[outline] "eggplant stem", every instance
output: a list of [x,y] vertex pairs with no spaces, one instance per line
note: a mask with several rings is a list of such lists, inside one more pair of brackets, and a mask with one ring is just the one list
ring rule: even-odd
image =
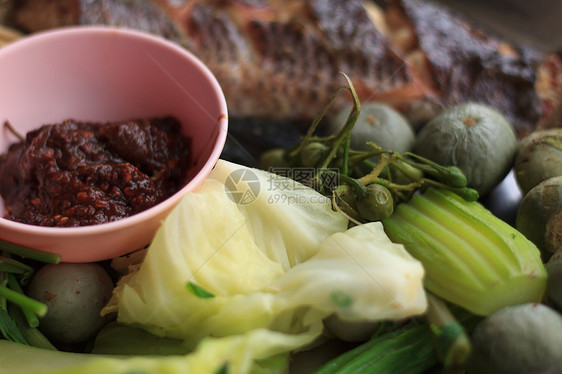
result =
[[10,133],[11,133],[21,141],[23,142],[25,139],[25,137],[18,133],[8,120],[4,122],[4,127],[6,127]]

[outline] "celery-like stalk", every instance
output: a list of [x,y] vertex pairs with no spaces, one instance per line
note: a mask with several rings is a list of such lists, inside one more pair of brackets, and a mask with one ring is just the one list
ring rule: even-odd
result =
[[428,292],[428,308],[426,314],[426,318],[430,326],[434,337],[437,354],[445,369],[453,369],[463,368],[469,356],[471,349],[471,343],[463,325],[457,319],[442,300]]
[[407,324],[393,330],[384,325],[375,333],[371,339],[333,359],[317,370],[314,374],[391,373],[422,373],[436,365],[440,362],[445,372],[451,372],[463,369],[471,349],[469,340],[464,328],[464,324],[474,322],[475,316],[457,307],[454,314],[443,301],[433,295],[428,294],[429,307],[425,317],[428,323],[421,323],[418,319],[413,319]]
[[376,335],[368,341],[330,361],[313,374],[344,374],[367,373],[398,373],[409,374],[422,373],[438,363],[438,359],[435,347],[433,343],[433,337],[429,326],[415,321],[412,321],[406,325],[393,331]]
[[536,246],[515,229],[495,216],[478,202],[469,202],[448,190],[431,188],[422,194],[414,196],[409,202],[400,204],[395,210],[392,216],[382,221],[386,232],[392,241],[403,244],[412,255],[422,262],[426,271],[425,285],[428,290],[448,301],[461,306],[476,314],[488,315],[504,306],[521,303],[540,301],[545,291],[547,274]]

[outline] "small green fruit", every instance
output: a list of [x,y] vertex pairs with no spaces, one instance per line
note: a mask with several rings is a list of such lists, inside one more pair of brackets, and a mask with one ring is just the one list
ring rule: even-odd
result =
[[512,166],[517,144],[517,140],[513,129],[502,114],[487,106],[473,103],[469,103],[452,107],[447,109],[424,126],[418,134],[414,148],[414,152],[444,166],[456,166],[461,169],[467,179],[468,186],[477,190],[480,195],[485,195],[507,175]]
[[392,194],[387,188],[379,184],[373,183],[366,186],[367,192],[365,198],[360,199],[357,203],[358,211],[362,217],[370,221],[379,221],[388,217],[393,213],[394,205]]
[[304,146],[300,154],[300,158],[302,163],[302,165],[312,167],[317,165],[326,155],[328,151],[328,147],[322,143],[316,142],[310,142]]
[[289,167],[289,163],[286,158],[286,153],[285,149],[281,148],[274,148],[263,153],[260,157],[259,164],[261,169],[268,171],[272,169],[279,168]]
[[343,184],[339,186],[334,190],[335,198],[335,203],[339,209],[349,216],[355,219],[359,219],[358,214],[358,209],[357,202],[358,200],[357,195],[353,189],[353,188],[348,185]]
[[516,228],[522,233],[541,250],[544,261],[547,261],[552,254],[562,246],[562,175],[545,180],[531,189],[524,197],[518,209],[516,219]]
[[543,130],[535,131],[527,137],[522,140],[518,147],[514,167],[516,179],[524,194],[528,193],[530,190],[541,182],[549,178],[562,175],[562,128]]
[[[360,114],[350,134],[350,145],[352,149],[360,151],[370,151],[374,149],[368,142],[373,142],[378,146],[386,150],[392,150],[401,153],[411,150],[413,146],[415,135],[411,125],[401,114],[386,104],[372,102],[368,102],[361,105],[361,109]],[[330,131],[335,133],[345,124],[351,108],[350,106],[343,109],[330,123]]]
[[562,373],[562,351],[560,347],[562,343],[562,316],[551,308],[541,304],[534,304],[530,303],[503,308],[490,316],[478,324],[472,336],[472,342],[473,350],[467,370],[468,374],[519,374],[542,373]]
[[562,311],[562,248],[561,248],[551,256],[545,266],[548,274],[548,279],[546,292],[545,297],[546,302],[553,307],[559,311]]
[[46,264],[37,271],[31,280],[28,291],[29,296],[48,305],[48,313],[40,319],[39,329],[52,341],[58,343],[84,343],[95,335],[99,329],[109,321],[107,317],[103,317],[100,313],[102,309],[110,299],[114,286],[110,277],[103,267],[96,263],[63,263],[59,264]]

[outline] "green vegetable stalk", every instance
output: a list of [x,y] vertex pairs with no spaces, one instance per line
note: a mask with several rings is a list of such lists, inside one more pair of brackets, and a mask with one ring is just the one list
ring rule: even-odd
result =
[[21,285],[27,282],[33,273],[32,267],[11,257],[13,255],[23,258],[53,264],[61,262],[61,256],[19,245],[0,239],[0,337],[12,341],[22,344],[28,344],[51,349],[54,348],[37,329],[39,318],[45,316],[47,312],[47,306],[25,295]]
[[23,257],[24,258],[35,260],[46,263],[55,264],[59,263],[62,260],[60,255],[47,252],[24,246],[0,239],[0,250],[4,251],[4,252]]
[[413,374],[422,373],[434,366],[438,363],[438,357],[433,341],[433,337],[429,326],[413,320],[407,324],[393,331],[381,331],[377,333],[368,341],[333,359],[318,370],[313,374],[344,374],[367,373],[394,373]]
[[449,190],[431,188],[422,194],[413,196],[411,200],[398,205],[392,216],[383,220],[385,231],[392,241],[402,243],[411,254],[423,263],[426,271],[425,287],[431,292],[478,315],[488,315],[505,306],[530,302],[540,302],[545,291],[547,275],[537,247],[511,226],[497,218],[479,203],[467,201]]
[[481,319],[455,306],[451,311],[444,302],[432,294],[428,294],[428,310],[424,318],[426,321],[415,318],[404,324],[400,322],[384,322],[369,340],[358,346],[329,361],[313,374],[339,374],[370,373],[374,374],[391,373],[423,373],[440,363],[444,373],[463,372],[465,366],[471,350],[471,344],[463,325],[472,323]]
[[[439,358],[445,369],[450,370],[460,370],[465,366],[471,351],[471,344],[468,336],[462,323],[458,321],[452,312],[447,306],[445,302],[428,292],[428,308],[426,312],[426,318],[433,334],[436,351]],[[465,313],[462,320],[464,322],[473,316]]]

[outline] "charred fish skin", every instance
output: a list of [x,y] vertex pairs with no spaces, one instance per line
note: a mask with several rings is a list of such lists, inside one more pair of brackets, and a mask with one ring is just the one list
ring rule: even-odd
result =
[[106,0],[82,0],[80,3],[81,8],[79,24],[90,25],[103,24],[130,28],[145,31],[179,43],[185,43],[185,38],[181,32],[167,14],[166,15],[157,4],[151,1],[142,0],[130,1]]
[[[330,100],[335,90],[344,83],[340,72],[345,73],[353,79],[361,99],[366,100],[391,96],[393,92],[410,83],[412,79],[402,59],[392,50],[385,37],[374,27],[360,1],[317,0],[253,1],[197,1],[187,2],[178,8],[165,7],[192,41],[193,52],[202,58],[216,75],[224,90],[233,116],[293,120],[310,119],[318,115]],[[228,37],[223,30],[229,30]],[[401,95],[394,95],[398,101]]]
[[[76,24],[90,25],[95,24],[129,27],[157,34],[182,44],[205,62],[220,82],[229,103],[229,114],[235,117],[267,118],[292,121],[314,118],[323,110],[338,87],[345,84],[341,71],[351,77],[362,100],[390,101],[397,106],[409,105],[413,95],[403,95],[411,87],[417,87],[403,59],[393,51],[385,36],[374,27],[360,0],[315,0],[143,0],[131,1],[103,0],[13,0],[12,23],[20,29],[30,32]],[[416,98],[424,96],[423,92],[415,92]]]
[[553,128],[562,126],[562,50],[556,53],[549,54],[545,60],[540,66],[538,70],[536,88],[542,103],[543,114],[537,128]]
[[410,0],[395,0],[390,3],[394,11],[401,12],[411,26],[417,40],[418,47],[426,56],[443,105],[447,106],[470,101],[485,103],[494,107],[506,116],[520,135],[536,126],[542,115],[541,101],[535,89],[537,68],[543,56],[537,51],[527,46],[513,46],[493,36],[485,30],[474,26],[458,14],[430,1]]
[[[553,74],[538,74],[543,82],[536,82],[536,71],[543,72],[542,57],[528,48],[509,45],[469,22],[463,17],[436,3],[418,0],[386,0],[387,6],[381,9],[371,0],[145,0],[128,1],[107,0],[5,0],[1,7],[10,9],[4,19],[7,24],[29,33],[60,26],[101,24],[133,28],[162,36],[180,44],[191,51],[207,64],[222,86],[228,101],[230,117],[243,118],[268,118],[277,122],[311,120],[321,113],[338,87],[345,85],[340,72],[350,76],[362,102],[377,101],[388,103],[403,113],[418,127],[446,107],[460,102],[471,101],[487,103],[499,110],[512,122],[520,137],[534,129],[538,123],[554,123],[544,120],[544,113],[558,113],[548,108],[560,106],[560,94],[553,98],[546,91],[555,89],[543,83]],[[374,22],[372,8],[377,8],[381,22]],[[341,99],[333,108],[335,112],[347,97]]]
[[27,33],[37,32],[55,28],[78,25],[104,25],[129,28],[151,33],[182,44],[185,42],[184,36],[171,19],[161,8],[157,3],[147,0],[123,1],[115,0],[5,0],[2,5],[8,9],[5,13],[1,22]]
[[[343,72],[351,77],[361,101],[383,101],[402,111],[417,128],[448,106],[467,101],[486,103],[501,111],[510,120],[520,137],[534,129],[542,115],[541,100],[535,87],[537,67],[543,56],[531,48],[510,45],[469,23],[464,17],[430,1],[410,0],[388,0],[388,9],[398,8],[412,31],[409,43],[419,51],[417,59],[394,43],[394,39],[368,16],[368,1],[309,0],[305,1],[285,0],[178,1],[175,8],[169,6],[170,0],[160,0],[160,4],[168,3],[168,12],[188,35],[189,40],[206,40],[191,47],[213,70],[224,87],[233,116],[285,120],[311,119],[320,113],[342,82],[339,73]],[[183,14],[183,19],[178,19],[174,14]],[[341,105],[341,101],[334,106],[334,111]],[[229,56],[223,51],[234,51]]]
[[2,17],[0,20],[3,24],[17,29],[25,33],[29,33],[41,31],[57,27],[61,27],[75,25],[79,23],[80,15],[80,2],[77,0],[58,0],[54,1],[42,0],[5,0],[0,5],[2,8]]

